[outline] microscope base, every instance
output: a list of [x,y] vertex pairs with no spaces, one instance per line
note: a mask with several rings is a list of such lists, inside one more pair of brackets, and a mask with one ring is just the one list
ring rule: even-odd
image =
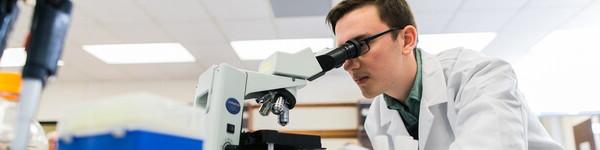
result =
[[247,133],[242,133],[240,140],[240,145],[239,149],[248,150],[265,150],[269,149],[284,150],[325,150],[321,146],[321,140],[320,136],[310,135],[306,135],[286,133],[279,133],[278,131],[270,130],[260,130],[255,132]]

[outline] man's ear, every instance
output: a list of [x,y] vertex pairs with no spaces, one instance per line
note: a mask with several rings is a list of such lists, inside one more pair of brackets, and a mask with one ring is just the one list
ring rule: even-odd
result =
[[416,47],[417,41],[417,31],[415,27],[411,25],[406,25],[399,34],[402,34],[399,36],[402,36],[404,40],[404,44],[402,48],[402,53],[405,54],[410,54],[415,47]]

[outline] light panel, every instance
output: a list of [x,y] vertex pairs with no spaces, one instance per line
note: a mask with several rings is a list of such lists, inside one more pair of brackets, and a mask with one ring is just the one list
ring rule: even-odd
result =
[[96,57],[104,62],[108,64],[133,64],[156,63],[174,63],[195,62],[195,58],[191,55],[189,51],[182,46],[181,44],[177,43],[144,43],[140,44],[117,44],[95,45],[87,45],[83,46],[83,49],[92,55]]

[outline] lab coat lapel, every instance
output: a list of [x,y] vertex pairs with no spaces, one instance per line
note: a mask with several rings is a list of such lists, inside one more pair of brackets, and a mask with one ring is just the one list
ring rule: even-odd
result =
[[442,68],[438,60],[433,56],[421,50],[422,56],[423,73],[422,75],[423,91],[421,99],[419,118],[419,147],[421,150],[424,149],[426,144],[428,140],[430,131],[433,124],[434,117],[430,109],[433,107],[442,106],[444,105],[439,105],[447,102],[446,83]]
[[383,96],[380,96],[379,98],[381,114],[380,119],[380,128],[382,128],[385,134],[393,136],[402,135],[409,135],[404,124],[397,111],[396,110],[392,110],[387,108],[387,105],[383,99]]

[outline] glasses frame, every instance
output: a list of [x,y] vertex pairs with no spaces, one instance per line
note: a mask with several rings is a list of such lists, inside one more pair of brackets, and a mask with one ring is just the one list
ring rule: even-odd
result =
[[369,50],[370,52],[370,47],[369,43],[373,40],[376,39],[381,36],[393,31],[398,30],[400,29],[392,26],[391,28],[387,30],[371,36],[361,39],[358,41],[360,44],[361,49],[362,53],[361,55],[367,53]]

